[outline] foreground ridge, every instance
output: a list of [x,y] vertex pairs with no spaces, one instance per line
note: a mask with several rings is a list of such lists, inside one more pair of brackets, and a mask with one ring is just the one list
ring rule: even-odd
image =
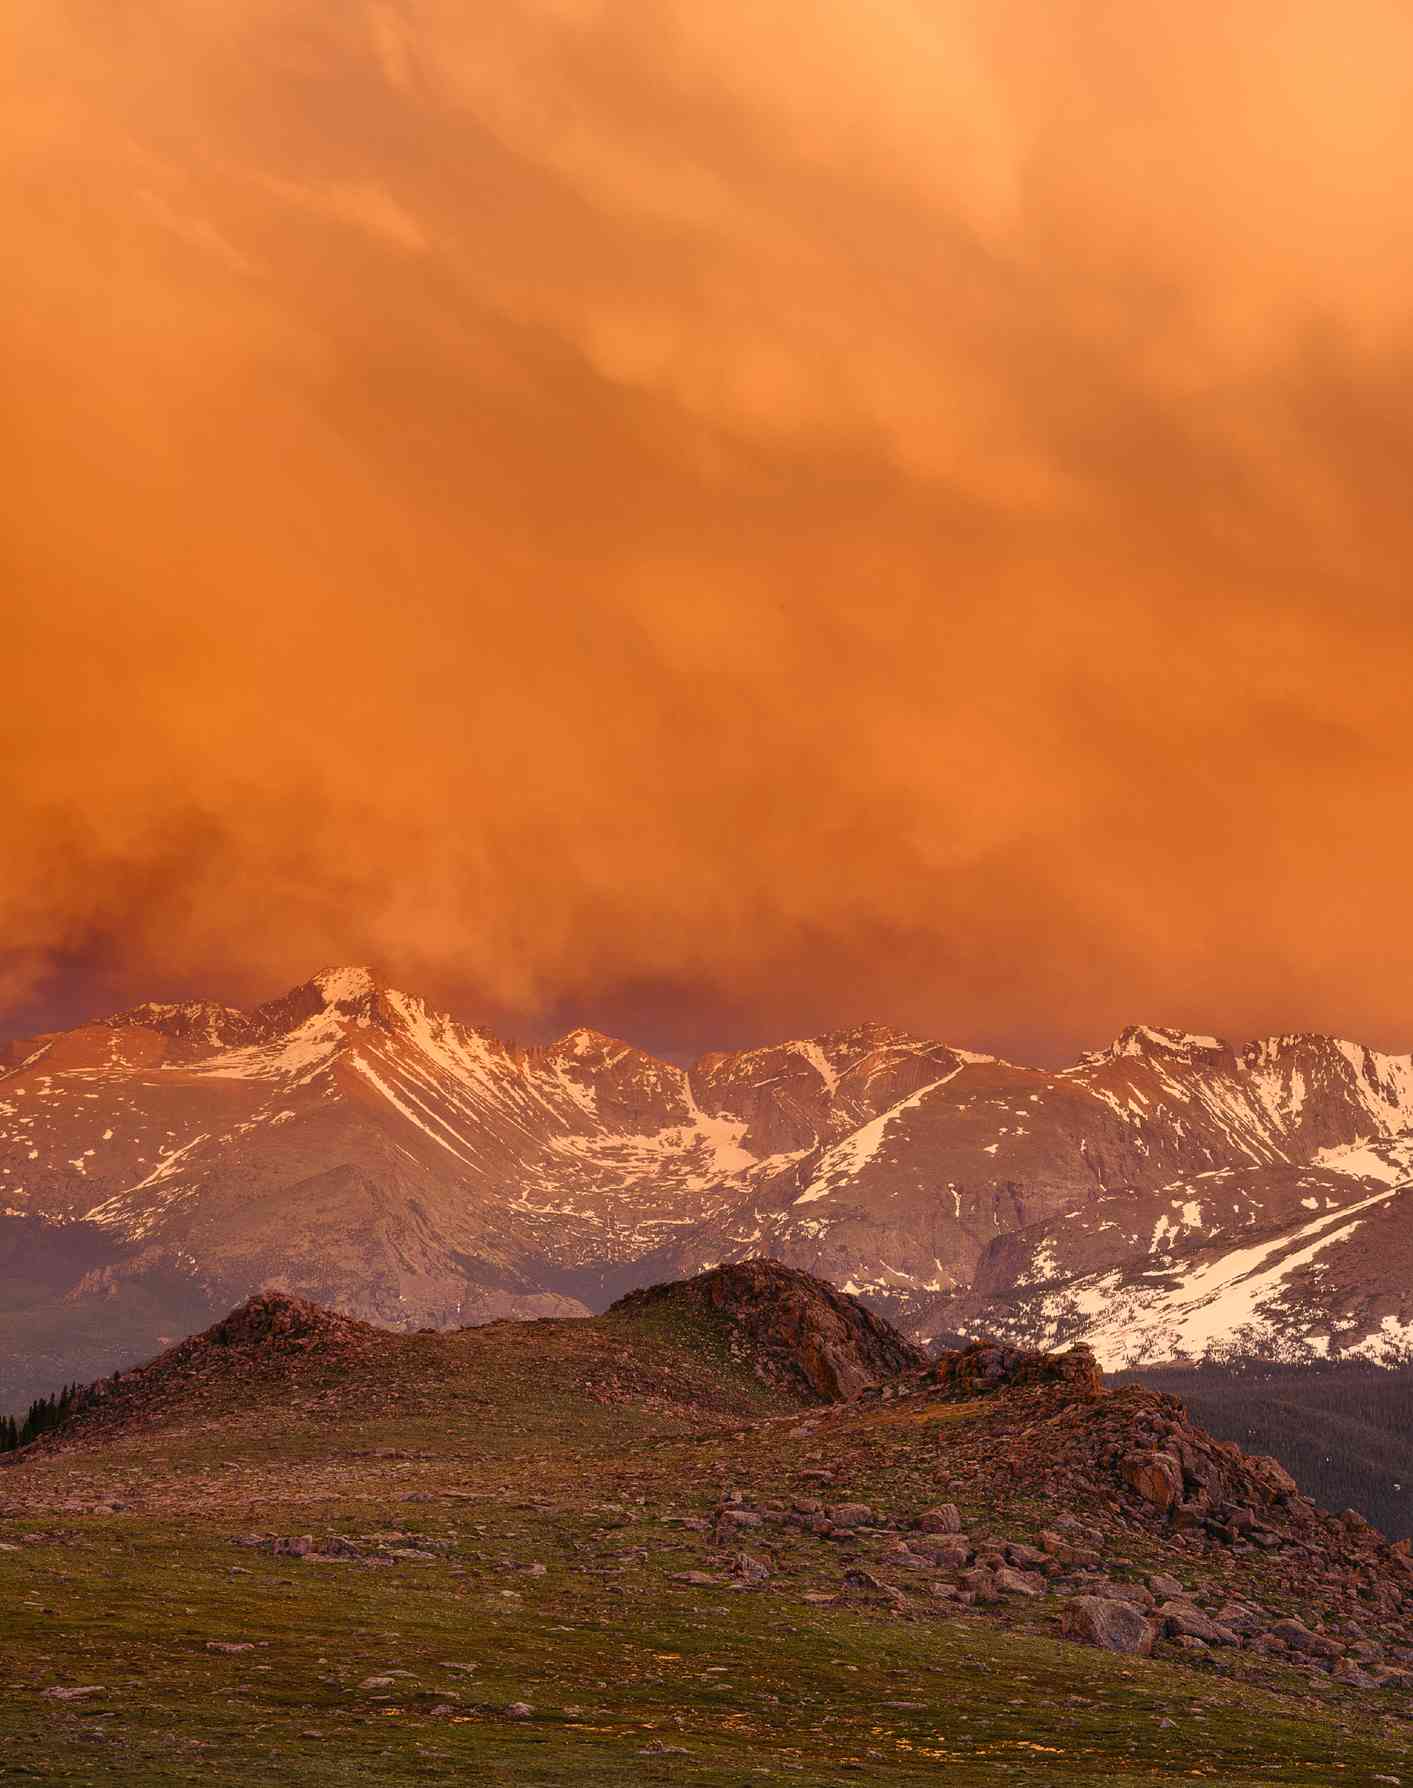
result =
[[[683,1756],[731,1781],[764,1764],[827,1782],[855,1763],[902,1786],[946,1771],[966,1788],[1206,1778],[1231,1783],[1397,1777],[1413,1754],[1413,1585],[1408,1556],[1356,1518],[1317,1510],[1276,1462],[1211,1439],[1169,1394],[1107,1385],[1087,1348],[1051,1354],[983,1338],[929,1361],[851,1296],[779,1263],[755,1259],[626,1297],[605,1316],[394,1334],[280,1294],[261,1295],[141,1368],[95,1388],[95,1401],[0,1474],[0,1589],[10,1610],[7,1713],[56,1769],[84,1769],[101,1741],[108,1779],[160,1780],[174,1744],[272,1781],[294,1769],[318,1785],[351,1772],[401,1788],[442,1763],[452,1779],[653,1780],[651,1759]],[[890,1359],[902,1367],[855,1388],[839,1368]]]

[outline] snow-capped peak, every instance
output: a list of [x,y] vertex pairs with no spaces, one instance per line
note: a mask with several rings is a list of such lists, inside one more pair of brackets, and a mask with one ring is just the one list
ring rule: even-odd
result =
[[1126,1027],[1115,1041],[1106,1048],[1082,1056],[1078,1066],[1087,1067],[1132,1057],[1143,1057],[1156,1054],[1188,1058],[1207,1057],[1219,1053],[1230,1053],[1230,1046],[1216,1036],[1193,1034],[1176,1029],[1139,1024]]
[[371,970],[362,966],[346,966],[327,969],[314,976],[310,984],[321,996],[325,1005],[331,1007],[344,1007],[364,1002],[376,991],[377,983]]
[[563,1035],[551,1047],[553,1052],[578,1057],[598,1054],[610,1049],[620,1049],[628,1047],[604,1033],[587,1026],[578,1026]]

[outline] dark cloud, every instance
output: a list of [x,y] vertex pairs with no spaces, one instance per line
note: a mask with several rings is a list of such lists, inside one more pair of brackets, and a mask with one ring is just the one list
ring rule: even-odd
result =
[[358,959],[511,1030],[582,1016],[677,1050],[867,1016],[1052,1057],[1138,1016],[1200,1029],[1332,1028],[1405,1045],[1413,940],[1397,916],[1409,859],[1405,725],[1408,412],[1413,23],[1400,5],[1251,2],[1222,16],[1112,4],[657,7],[612,0],[508,0],[489,21],[445,0],[21,2],[1,110],[4,222],[15,273],[3,290],[6,703],[0,709],[0,990],[9,1019],[179,990],[258,999],[328,960]]

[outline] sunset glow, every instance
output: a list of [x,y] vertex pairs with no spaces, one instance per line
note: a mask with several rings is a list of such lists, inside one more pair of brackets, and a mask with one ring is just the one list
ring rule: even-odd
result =
[[1235,1036],[1314,1028],[1409,1047],[1408,742],[1413,13],[1393,0],[1151,8],[1092,0],[721,6],[510,0],[486,10],[435,0],[14,0],[0,97],[6,598],[0,825],[0,1027],[16,1032],[160,994],[264,1000],[331,962],[363,961],[476,1019],[534,1036],[577,1017],[678,1054],[873,1018],[1034,1060],[1064,1060],[1135,1018]]

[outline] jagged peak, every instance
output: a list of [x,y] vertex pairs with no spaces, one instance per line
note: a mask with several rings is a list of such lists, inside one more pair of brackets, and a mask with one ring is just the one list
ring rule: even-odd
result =
[[1233,1053],[1231,1045],[1222,1039],[1211,1035],[1191,1033],[1175,1028],[1136,1024],[1126,1027],[1112,1043],[1103,1049],[1085,1054],[1076,1065],[1079,1069],[1093,1067],[1128,1058],[1163,1056],[1210,1062]]
[[921,1039],[897,1026],[879,1020],[867,1020],[857,1024],[833,1030],[811,1040],[823,1043],[862,1043],[875,1047],[918,1044]]
[[793,1055],[814,1066],[826,1081],[832,1082],[838,1072],[869,1055],[887,1049],[907,1051],[947,1053],[970,1060],[993,1060],[939,1042],[931,1041],[881,1021],[865,1021],[858,1024],[808,1036],[789,1038],[744,1050],[705,1052],[692,1063],[692,1072],[711,1073],[725,1063],[752,1065],[767,1059]]
[[190,1000],[171,1002],[147,1001],[95,1021],[101,1027],[113,1029],[141,1028],[156,1031],[179,1040],[228,1044],[243,1040],[252,1030],[251,1015],[239,1008],[210,1000]]
[[1391,1064],[1404,1065],[1413,1062],[1413,1057],[1406,1053],[1388,1052],[1353,1040],[1319,1032],[1279,1033],[1246,1043],[1241,1052],[1244,1061],[1252,1065],[1265,1065],[1290,1056],[1320,1055],[1340,1058],[1358,1073],[1370,1068],[1378,1072]]
[[548,1046],[551,1053],[582,1057],[613,1051],[631,1050],[635,1053],[640,1053],[635,1046],[589,1026],[580,1025],[563,1034]]
[[314,1020],[390,1018],[393,1008],[390,1002],[403,998],[380,982],[369,967],[348,965],[326,968],[284,994],[257,1007],[254,1016],[262,1032],[269,1038],[279,1037]]
[[364,1007],[382,990],[372,970],[365,966],[350,965],[324,969],[314,976],[307,985],[318,992],[325,1005],[339,1008]]

